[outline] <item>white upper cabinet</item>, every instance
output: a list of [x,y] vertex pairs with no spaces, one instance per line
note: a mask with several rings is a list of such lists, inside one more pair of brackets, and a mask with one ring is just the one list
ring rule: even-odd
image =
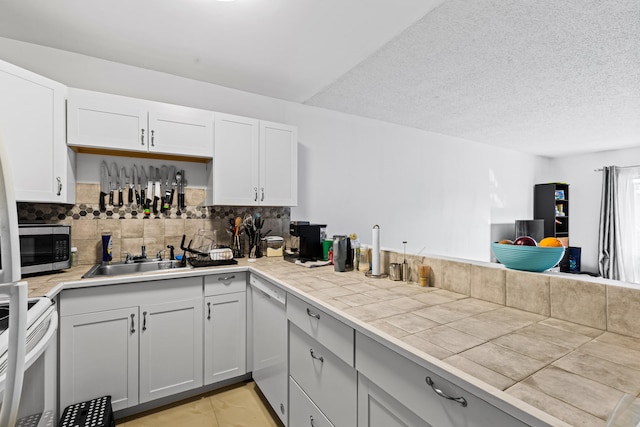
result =
[[15,192],[17,201],[64,203],[75,203],[74,153],[68,150],[65,140],[65,102],[66,86],[0,60],[0,133],[3,143],[7,147],[13,172]]
[[297,127],[265,121],[260,121],[260,196],[260,204],[270,206],[297,206]]
[[147,151],[147,112],[144,101],[130,98],[70,88],[68,93],[67,116],[67,141],[68,145],[132,151]]
[[213,113],[209,111],[115,95],[70,88],[67,107],[67,142],[70,146],[112,150],[142,152],[181,156],[211,158],[213,151]]
[[169,104],[153,103],[148,113],[148,127],[150,135],[148,137],[149,151],[166,154],[175,154],[211,158],[213,153],[213,112]]
[[213,193],[214,199],[212,204],[219,205],[236,205],[249,206],[258,204],[259,168],[259,121],[255,119],[219,113],[215,113],[214,140]]
[[213,179],[213,191],[207,204],[219,205],[262,206],[297,206],[297,127],[215,112]]

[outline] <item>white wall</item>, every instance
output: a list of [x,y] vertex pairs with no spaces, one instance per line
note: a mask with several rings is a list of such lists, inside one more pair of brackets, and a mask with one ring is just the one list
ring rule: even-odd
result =
[[582,247],[581,266],[583,271],[598,272],[598,255],[597,251],[598,241],[599,217],[602,182],[602,173],[594,171],[608,165],[631,166],[640,164],[640,148],[631,148],[622,150],[608,151],[582,155],[577,155],[552,159],[539,177],[540,182],[566,182],[571,186],[569,191],[570,197],[569,201],[570,207],[569,222],[570,246]]
[[[328,235],[358,232],[363,243],[371,243],[370,228],[375,224],[380,224],[383,248],[402,249],[402,240],[408,241],[407,252],[439,255],[489,261],[490,224],[531,218],[534,178],[541,174],[548,160],[468,141],[243,92],[219,86],[57,50],[0,38],[0,58],[63,83],[69,86],[184,105],[297,125],[299,129],[299,206],[291,209],[291,218],[328,224]],[[80,156],[80,162],[92,162],[96,159]],[[80,170],[93,170],[81,165]],[[78,179],[83,182],[82,172]]]

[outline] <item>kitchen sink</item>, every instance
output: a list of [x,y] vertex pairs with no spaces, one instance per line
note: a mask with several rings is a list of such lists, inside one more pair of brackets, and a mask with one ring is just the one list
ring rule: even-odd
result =
[[116,276],[134,274],[140,273],[159,272],[170,270],[182,270],[191,269],[191,266],[184,266],[181,261],[177,260],[151,260],[153,261],[133,262],[134,263],[119,262],[108,264],[99,263],[95,265],[86,273],[81,277],[85,278],[89,278],[107,276]]

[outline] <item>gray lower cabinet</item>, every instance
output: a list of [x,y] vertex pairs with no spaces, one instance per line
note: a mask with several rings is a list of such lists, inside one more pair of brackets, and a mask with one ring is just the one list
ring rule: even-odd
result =
[[247,372],[246,353],[246,273],[232,273],[206,276],[204,287],[205,291],[204,308],[204,381],[205,385],[211,384],[243,375]]
[[358,427],[431,427],[427,422],[421,419],[381,388],[369,380],[364,375],[358,374]]
[[110,394],[114,410],[119,410],[202,386],[203,382],[202,311],[202,278],[183,278],[118,285],[65,290],[60,296],[60,388],[59,399],[61,412],[68,405]]
[[334,426],[293,379],[289,376],[289,399],[290,403],[289,420],[289,425],[299,427],[334,427]]
[[[287,304],[287,316],[289,320],[289,366],[290,384],[296,384],[318,410],[322,417],[316,416],[319,425],[332,425],[338,427],[351,427],[357,425],[357,374],[354,364],[354,330],[329,314],[298,298],[290,295]],[[290,385],[290,411],[297,417],[301,416],[298,410],[294,410],[293,400],[295,396]],[[313,409],[312,405],[304,405],[308,410]],[[319,421],[325,417],[328,424]],[[291,427],[299,425],[290,422]]]
[[114,410],[124,409],[138,404],[138,332],[139,308],[131,307],[60,317],[60,413],[69,405],[105,395],[111,395]]
[[140,306],[141,324],[139,328],[139,388],[140,404],[203,386],[202,363],[203,352],[202,343],[202,297],[157,304]]
[[474,427],[497,426],[523,427],[529,425],[510,415],[430,370],[410,360],[373,339],[358,332],[356,336],[356,364],[363,388],[359,388],[359,412],[363,419],[359,420],[358,426],[402,426],[406,425],[447,427],[463,426]]

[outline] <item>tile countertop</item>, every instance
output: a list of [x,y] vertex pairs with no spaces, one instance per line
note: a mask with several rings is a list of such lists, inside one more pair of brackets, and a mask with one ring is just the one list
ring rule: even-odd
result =
[[[603,426],[624,394],[636,396],[640,393],[640,339],[620,335],[477,299],[442,289],[382,279],[367,278],[360,272],[335,273],[332,267],[302,268],[276,258],[263,258],[251,264],[242,259],[234,269],[251,267],[254,271],[279,282],[299,295],[325,306],[352,325],[376,334],[415,360],[423,359],[441,366],[443,362],[468,383],[488,392],[527,412],[528,405],[540,409],[544,420],[551,425]],[[56,274],[27,278],[30,296],[56,296],[62,289],[143,281],[174,276],[201,275],[222,271],[223,267],[187,270],[174,273],[146,274],[97,279],[79,279],[90,267],[83,265]]]

